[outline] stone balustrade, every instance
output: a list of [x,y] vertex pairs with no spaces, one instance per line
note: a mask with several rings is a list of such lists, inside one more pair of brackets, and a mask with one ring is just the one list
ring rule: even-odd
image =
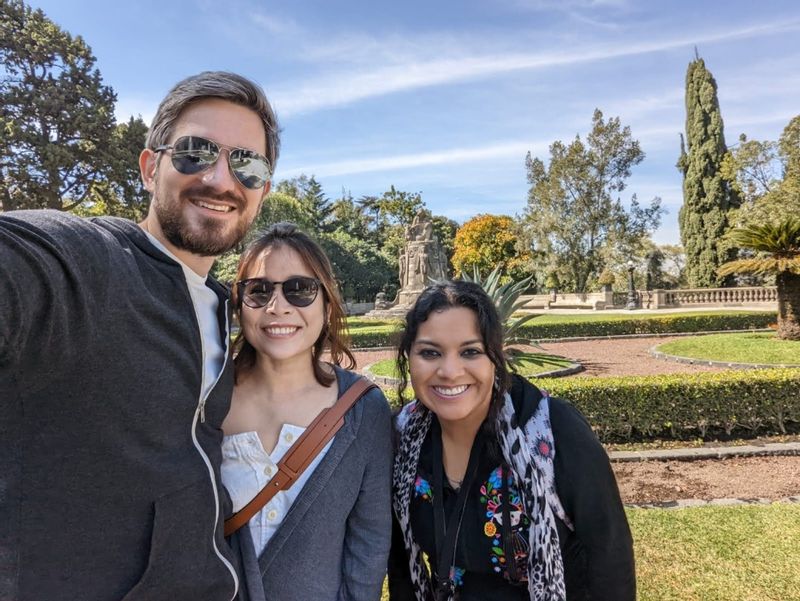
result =
[[[773,286],[760,287],[712,288],[662,290],[636,290],[639,307],[650,309],[686,307],[716,307],[761,306],[772,308],[777,302],[777,288]],[[528,310],[566,308],[592,309],[596,310],[616,308],[624,308],[628,299],[628,292],[615,291],[600,292],[580,294],[553,292],[546,294],[523,295],[520,299],[525,301],[523,308]]]
[[777,287],[773,286],[760,287],[710,288],[663,290],[653,290],[654,308],[665,307],[698,306],[724,306],[769,305],[777,304]]

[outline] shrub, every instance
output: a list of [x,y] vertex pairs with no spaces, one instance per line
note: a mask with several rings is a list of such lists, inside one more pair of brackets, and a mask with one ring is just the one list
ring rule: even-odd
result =
[[[548,322],[539,322],[536,317],[520,326],[514,334],[517,339],[545,340],[561,338],[644,334],[660,334],[757,329],[765,328],[775,320],[775,312],[746,312],[728,313],[678,314],[655,315],[632,318],[627,315],[598,315],[596,319],[587,319],[585,315],[574,316],[565,314],[563,321],[552,321],[553,315]],[[378,321],[373,327],[367,319],[355,320],[348,320],[353,348],[364,348],[394,345],[393,337],[403,325],[401,321]]]
[[619,440],[643,440],[657,438],[713,438],[719,436],[769,434],[785,434],[788,428],[800,424],[800,369],[768,369],[658,375],[650,376],[579,378],[536,380],[536,385],[549,391],[551,395],[569,400],[581,411],[604,443]]
[[684,314],[671,314],[632,318],[625,316],[614,319],[557,322],[553,323],[537,323],[535,319],[522,326],[516,335],[521,338],[529,338],[533,340],[599,336],[651,334],[685,333],[711,331],[742,330],[766,328],[775,318],[775,313],[771,312],[762,313]]

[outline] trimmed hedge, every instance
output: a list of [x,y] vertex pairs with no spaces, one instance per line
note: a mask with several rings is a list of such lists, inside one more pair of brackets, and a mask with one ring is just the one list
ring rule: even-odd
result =
[[571,401],[585,416],[602,441],[703,438],[708,439],[724,436],[752,437],[758,434],[785,434],[788,428],[796,429],[800,421],[800,369],[767,369],[763,370],[742,370],[645,376],[550,379],[534,380],[536,385],[549,391],[551,395]]
[[534,340],[579,337],[623,335],[686,333],[716,331],[762,329],[777,320],[775,312],[744,313],[681,314],[677,313],[636,318],[623,317],[612,319],[577,321],[558,323],[537,323],[535,318],[520,328],[520,337]]
[[[776,321],[776,314],[772,312],[728,312],[724,313],[686,314],[671,314],[636,317],[603,315],[594,319],[578,316],[564,315],[564,321],[554,321],[555,316],[548,316],[548,321],[539,321],[536,317],[520,328],[519,338],[535,340],[616,335],[659,334],[761,329]],[[362,319],[353,322],[349,328],[353,348],[366,348],[395,345],[402,321],[380,321],[373,325]]]

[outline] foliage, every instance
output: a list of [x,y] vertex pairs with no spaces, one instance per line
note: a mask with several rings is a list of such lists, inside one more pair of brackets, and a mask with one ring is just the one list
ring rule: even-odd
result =
[[240,252],[235,250],[231,250],[218,257],[214,263],[210,272],[210,275],[220,282],[230,286],[236,279],[237,270],[240,256]]
[[105,177],[94,184],[87,201],[75,208],[74,212],[83,216],[108,215],[126,218],[135,221],[141,221],[147,214],[150,198],[149,192],[143,186],[138,165],[138,157],[144,145],[148,129],[141,117],[131,117],[128,122],[119,124],[115,128],[110,150],[110,170]]
[[601,110],[595,110],[592,120],[592,128],[585,142],[578,136],[568,145],[556,140],[550,147],[550,159],[547,168],[540,158],[533,159],[529,152],[526,158],[527,175],[530,185],[524,231],[536,252],[534,261],[537,271],[543,274],[557,268],[565,291],[585,292],[590,282],[605,267],[607,255],[615,249],[622,249],[628,254],[647,233],[658,226],[662,212],[659,198],[654,198],[648,207],[642,207],[634,194],[627,211],[620,200],[632,168],[640,163],[645,156],[637,141],[632,138],[630,128],[621,124],[619,118],[604,120]]
[[511,217],[485,214],[480,214],[465,222],[456,233],[454,243],[453,266],[456,277],[474,270],[485,272],[496,268],[505,273],[504,281],[520,280],[526,277],[526,267],[531,258],[530,253],[518,253],[516,248],[517,236],[515,224]]
[[108,174],[115,160],[113,155],[115,94],[111,88],[103,85],[90,48],[80,36],[74,37],[57,26],[40,10],[33,10],[21,0],[0,0],[0,147],[0,202],[4,210],[32,208],[71,209],[89,198],[96,184]]
[[360,301],[372,301],[378,292],[385,290],[392,294],[396,276],[392,266],[381,253],[368,243],[343,232],[336,232],[320,235],[319,241],[332,263],[342,293],[345,298]]
[[800,369],[747,370],[619,377],[570,378],[539,380],[537,385],[548,390],[552,395],[570,400],[584,415],[602,440],[670,438],[696,438],[711,439],[720,435],[749,435],[786,433],[787,426],[800,424],[800,404],[797,400],[797,390],[800,385]]
[[740,333],[716,334],[683,338],[657,346],[657,350],[667,354],[684,357],[725,362],[782,365],[800,365],[800,341],[777,340],[773,332],[758,333]]
[[726,166],[729,172],[734,178],[734,185],[741,190],[745,200],[740,208],[732,215],[732,221],[736,226],[741,227],[782,219],[800,214],[800,114],[790,121],[784,129],[778,142],[767,141],[763,142],[750,141],[742,134],[740,146],[730,152]]
[[444,216],[434,215],[432,218],[432,227],[434,235],[438,238],[447,259],[448,266],[452,264],[453,258],[455,251],[455,239],[459,226],[457,222]]
[[718,99],[716,82],[701,58],[689,63],[686,78],[686,149],[682,142],[678,168],[683,174],[683,192],[684,200],[679,216],[681,240],[686,252],[686,276],[689,287],[714,287],[733,284],[732,278],[725,278],[718,274],[717,267],[726,261],[735,257],[736,251],[722,238],[728,229],[730,209],[739,206],[740,200],[735,190],[724,176],[722,163],[727,151]]
[[765,328],[775,320],[775,312],[742,312],[720,313],[680,313],[637,317],[616,314],[606,316],[602,319],[596,318],[569,319],[570,316],[558,316],[549,322],[540,317],[535,323],[527,324],[520,329],[519,336],[536,340],[595,337],[664,334],[756,329]]
[[602,286],[613,286],[616,280],[616,278],[613,272],[606,268],[601,273],[598,278],[597,283]]
[[783,339],[792,340],[800,340],[800,217],[787,217],[780,220],[760,224],[753,224],[733,230],[729,236],[735,244],[759,252],[755,257],[731,261],[720,267],[719,274],[746,273],[769,274],[776,276],[778,303],[778,336]]
[[[716,311],[712,312],[693,312],[646,316],[632,314],[538,315],[535,322],[521,325],[518,332],[519,338],[536,340],[663,334],[762,329],[775,321],[775,312]],[[356,347],[384,346],[392,344],[392,335],[401,328],[400,322],[377,322],[368,319],[358,320],[351,319],[347,321],[350,325],[351,338]],[[359,337],[361,331],[367,332],[363,338]]]

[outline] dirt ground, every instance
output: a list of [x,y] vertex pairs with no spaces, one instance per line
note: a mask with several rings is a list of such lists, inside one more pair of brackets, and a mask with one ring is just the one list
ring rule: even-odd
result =
[[616,475],[622,498],[625,503],[649,503],[691,499],[710,500],[724,498],[777,500],[792,496],[800,496],[800,457],[793,456],[775,457],[743,457],[686,461],[614,462],[612,466]]
[[[744,457],[687,461],[657,461],[614,463],[613,467],[624,503],[658,503],[689,499],[709,500],[723,498],[776,500],[800,495],[800,456],[784,457]],[[575,377],[586,377],[608,375],[646,375],[660,373],[682,373],[719,370],[711,367],[675,363],[656,359],[649,354],[649,348],[675,338],[638,338],[633,339],[599,340],[572,342],[553,342],[541,344],[545,351],[579,361],[586,369]],[[358,370],[378,360],[395,357],[393,351],[366,351],[355,353]]]

